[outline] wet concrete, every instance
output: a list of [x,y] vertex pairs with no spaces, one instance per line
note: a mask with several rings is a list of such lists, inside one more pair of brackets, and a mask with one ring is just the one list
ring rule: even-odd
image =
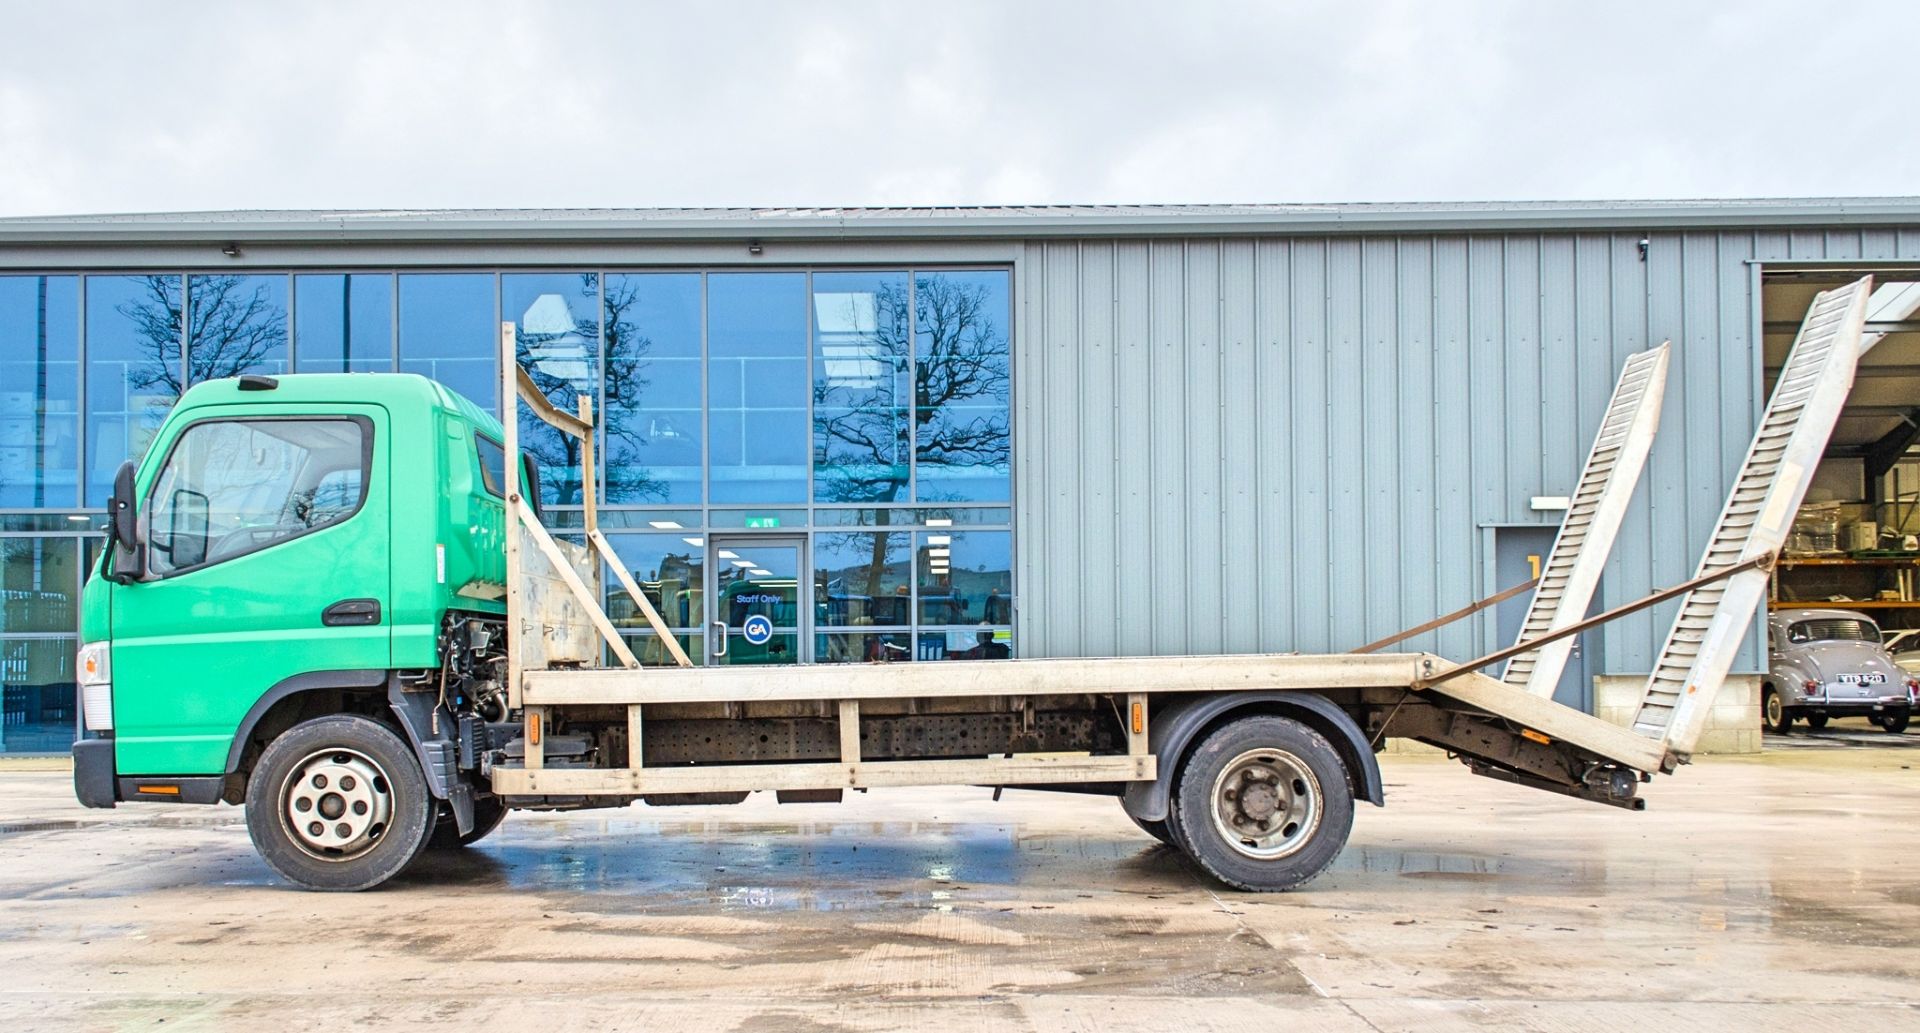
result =
[[1388,757],[1389,808],[1363,808],[1348,852],[1306,891],[1274,897],[1227,892],[1204,880],[1099,798],[957,789],[880,791],[840,805],[774,805],[513,816],[496,836],[459,856],[432,858],[381,891],[345,897],[289,890],[253,856],[237,809],[135,804],[93,813],[73,804],[64,772],[0,771],[0,1017],[20,1029],[329,1029],[438,1020],[473,1027],[759,1031],[895,1030],[1592,1030],[1920,1030],[1920,751],[1834,748],[1709,761],[1650,787],[1651,810],[1638,815],[1481,780],[1440,759]]

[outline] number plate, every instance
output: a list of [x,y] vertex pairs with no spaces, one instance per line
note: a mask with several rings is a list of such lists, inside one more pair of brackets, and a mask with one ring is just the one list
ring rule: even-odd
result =
[[1882,673],[1865,673],[1863,674],[1841,674],[1837,676],[1837,683],[1844,685],[1876,685],[1885,683],[1887,677]]

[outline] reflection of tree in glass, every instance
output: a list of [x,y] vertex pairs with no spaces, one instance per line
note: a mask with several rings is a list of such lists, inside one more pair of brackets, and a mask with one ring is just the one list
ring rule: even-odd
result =
[[[642,301],[639,277],[610,277],[603,300],[606,366],[605,380],[606,404],[636,414],[641,411],[641,401],[651,382],[646,374],[650,364],[646,360],[653,347],[652,339],[643,333],[629,313]],[[602,421],[608,427],[604,444],[609,471],[606,502],[667,501],[669,486],[633,461],[651,441],[643,422],[636,418]]]
[[[922,467],[973,468],[1003,466],[1009,461],[1007,340],[991,318],[989,304],[993,296],[986,286],[934,275],[915,278],[915,316],[917,341],[915,398],[917,427],[915,461]],[[921,485],[921,501],[937,501],[945,495]]]
[[[580,307],[596,318],[574,315],[573,305],[567,308],[574,321],[569,326],[544,331],[523,317],[516,334],[516,360],[539,391],[562,412],[577,413],[579,394],[591,394],[599,328],[593,305],[599,298],[599,276],[589,272],[578,276],[577,295],[589,304]],[[581,462],[581,441],[536,418],[520,420],[520,447],[532,455],[541,468],[548,501],[559,505],[582,503],[581,479],[570,474]]]
[[[285,311],[274,302],[269,286],[239,275],[194,276],[188,327],[187,384],[234,376],[251,370],[263,359],[286,346],[287,335]],[[157,275],[140,277],[145,294],[116,308],[131,324],[148,361],[128,368],[128,387],[135,392],[159,387],[175,397],[181,392],[179,354],[182,320],[181,278],[175,276]]]
[[[631,407],[647,385],[645,359],[652,343],[626,315],[638,299],[638,288],[611,277],[603,300],[598,274],[579,274],[578,294],[586,303],[570,329],[539,333],[522,328],[517,336],[517,359],[537,388],[562,410],[576,413],[579,393],[594,394],[595,342],[603,329],[598,319],[604,315],[606,406]],[[645,445],[644,436],[628,420],[612,421],[597,413],[596,424],[611,472],[602,502],[633,502],[665,499],[665,485],[623,462],[636,445]],[[539,420],[522,420],[522,445],[546,471],[571,471],[580,464],[580,441]],[[584,487],[579,476],[550,479],[551,503],[565,505],[582,503]],[[577,346],[585,355],[557,360],[547,352],[570,351]]]
[[[827,471],[817,490],[824,501],[885,503],[903,501],[908,482],[909,424],[906,399],[899,397],[898,374],[909,360],[909,326],[919,337],[918,355],[914,355],[913,454],[919,465],[963,468],[1006,464],[1009,453],[1006,401],[1008,377],[1006,340],[990,315],[991,292],[984,286],[933,275],[916,277],[912,297],[913,321],[906,319],[909,303],[904,283],[888,280],[876,288],[874,328],[842,347],[857,357],[841,361],[870,370],[871,376],[823,376],[814,385],[816,466]],[[938,501],[941,494],[922,485],[922,501]]]

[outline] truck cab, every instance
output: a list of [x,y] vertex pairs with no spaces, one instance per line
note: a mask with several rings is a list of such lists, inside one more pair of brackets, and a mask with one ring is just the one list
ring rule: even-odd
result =
[[[135,799],[240,803],[262,752],[281,732],[318,715],[357,715],[388,721],[403,690],[439,676],[453,636],[498,621],[504,612],[502,428],[494,417],[427,378],[404,374],[316,374],[276,378],[253,376],[202,383],[184,394],[142,460],[121,468],[110,507],[111,543],[85,584],[79,669],[87,734],[75,747],[77,794],[91,807]],[[341,799],[348,821],[329,829],[350,828],[356,802],[376,816],[378,801]],[[440,757],[421,756],[430,782]]]

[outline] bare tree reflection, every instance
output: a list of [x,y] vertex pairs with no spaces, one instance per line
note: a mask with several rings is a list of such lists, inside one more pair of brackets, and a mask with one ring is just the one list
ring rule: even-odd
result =
[[[995,295],[986,286],[936,274],[916,277],[910,295],[903,280],[886,279],[875,287],[870,328],[822,341],[821,367],[813,386],[816,491],[824,501],[881,505],[907,501],[911,456],[922,472],[918,501],[954,501],[959,497],[930,483],[925,475],[932,470],[1004,466],[1009,460],[1007,341],[994,319]],[[877,624],[909,624],[905,598],[899,600],[897,617],[880,591],[900,535],[853,533],[831,537],[833,547],[849,551],[868,544],[870,563],[841,573],[864,577],[866,585],[846,584],[844,591],[871,599]],[[912,399],[905,397],[910,371]],[[908,335],[917,334],[917,349]]]
[[[646,356],[652,344],[627,314],[638,299],[638,289],[617,277],[609,279],[604,299],[598,274],[580,273],[575,293],[582,304],[569,306],[570,326],[544,326],[524,318],[517,337],[517,358],[537,388],[563,411],[576,412],[579,394],[593,395],[602,357],[607,406],[629,407],[648,387]],[[646,440],[633,421],[598,418],[610,472],[603,502],[638,502],[665,499],[665,485],[631,465],[631,456]],[[547,478],[548,501],[566,506],[583,502],[584,479],[574,474],[581,462],[581,442],[537,419],[522,420],[521,444],[547,472],[567,471],[567,475]],[[603,312],[605,324],[605,350],[599,344]]]
[[133,394],[156,390],[177,397],[182,391],[180,351],[183,317],[187,322],[186,385],[252,372],[264,359],[283,350],[288,338],[286,312],[274,299],[269,286],[242,275],[195,276],[191,282],[191,308],[184,307],[181,277],[168,275],[139,276],[142,294],[115,307],[133,329],[146,359],[127,368],[127,384]]

